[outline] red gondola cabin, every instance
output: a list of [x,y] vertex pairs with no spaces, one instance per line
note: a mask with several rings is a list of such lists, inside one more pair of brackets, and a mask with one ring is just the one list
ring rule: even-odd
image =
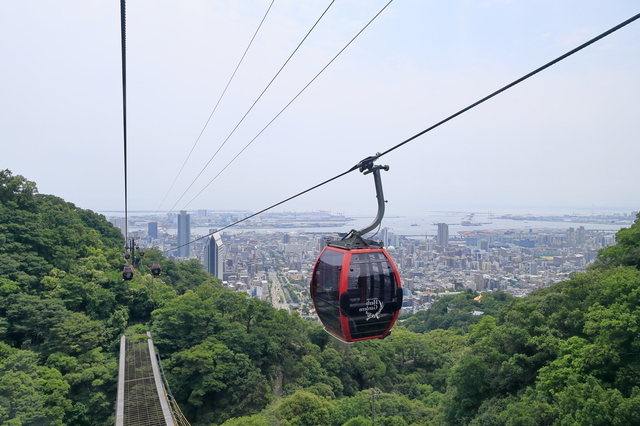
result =
[[132,267],[128,266],[125,266],[122,271],[122,274],[123,280],[128,281],[132,280],[134,273]]
[[313,270],[310,286],[311,295],[316,311],[326,330],[339,339],[346,342],[386,337],[393,326],[402,307],[402,291],[399,274],[395,265],[382,244],[362,237],[380,225],[385,212],[385,203],[380,175],[380,170],[389,170],[388,166],[374,165],[374,160],[378,157],[367,157],[356,166],[365,174],[373,173],[378,203],[378,212],[373,222],[368,226],[358,231],[353,230],[341,239],[336,241],[329,241],[317,260]]
[[160,276],[161,272],[161,268],[159,264],[158,263],[154,263],[151,268],[151,275],[155,277],[156,276]]
[[325,247],[314,267],[310,285],[311,295],[318,315],[326,330],[341,340],[347,342],[352,342],[360,340],[386,337],[396,320],[402,305],[402,291],[399,274],[387,251],[380,246],[367,244],[364,248],[347,248],[332,246]]

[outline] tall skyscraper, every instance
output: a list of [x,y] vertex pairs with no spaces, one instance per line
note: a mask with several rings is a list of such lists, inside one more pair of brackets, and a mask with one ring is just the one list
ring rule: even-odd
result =
[[388,238],[389,247],[390,246],[394,246],[392,247],[398,248],[400,245],[400,240],[398,235],[396,234],[389,233]]
[[224,248],[220,234],[214,230],[209,230],[214,234],[209,237],[204,248],[204,262],[205,270],[221,280],[223,279],[224,259]]
[[156,222],[149,222],[148,225],[148,236],[153,239],[157,239],[158,237],[158,223]]
[[445,223],[438,223],[437,238],[437,245],[444,247],[448,247],[448,238],[449,234],[448,229],[448,225]]
[[388,229],[388,228],[384,227],[386,228],[382,228],[380,232],[380,238],[382,242],[385,247],[389,246]]
[[122,233],[125,237],[126,239],[125,231],[126,227],[125,226],[125,219],[123,218],[117,217],[113,217],[109,219],[109,220],[114,226],[120,229]]
[[190,254],[190,245],[184,245],[190,242],[190,215],[185,211],[180,211],[180,212],[177,218],[178,220],[178,227],[177,240],[178,248],[177,253],[178,257],[188,258]]
[[566,232],[566,245],[572,247],[576,245],[576,234],[575,229],[571,227]]
[[584,226],[580,226],[577,230],[576,241],[578,245],[581,245],[585,243],[586,239],[585,234],[585,230]]

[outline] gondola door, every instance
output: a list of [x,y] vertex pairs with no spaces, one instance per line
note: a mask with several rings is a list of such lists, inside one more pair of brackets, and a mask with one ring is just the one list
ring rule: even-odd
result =
[[347,274],[346,285],[340,296],[341,317],[344,318],[344,332],[346,341],[354,341],[366,339],[386,337],[396,320],[402,305],[402,293],[398,271],[385,250],[380,248],[371,249],[351,250]]

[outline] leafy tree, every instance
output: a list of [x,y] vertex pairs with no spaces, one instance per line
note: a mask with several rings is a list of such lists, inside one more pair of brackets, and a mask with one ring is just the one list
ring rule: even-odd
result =
[[0,171],[0,203],[1,203],[12,208],[17,208],[29,211],[34,208],[34,195],[37,194],[37,188],[34,182],[29,181],[20,175],[13,176],[12,171],[5,169]]
[[311,393],[304,391],[298,391],[281,402],[278,412],[287,425],[296,426],[326,426],[330,425],[330,415],[333,405],[328,401]]
[[346,423],[345,421],[344,426],[370,426],[372,425],[372,421],[370,418],[368,419],[363,416],[360,416],[349,419]]
[[172,388],[177,398],[186,404],[185,411],[193,414],[201,421],[205,420],[220,423],[232,417],[236,417],[257,411],[269,401],[268,384],[246,355],[232,352],[225,345],[212,338],[189,349],[174,354],[166,363],[166,369],[173,384]]
[[54,369],[38,365],[38,356],[35,352],[13,349],[0,341],[0,423],[8,425],[64,425],[63,419],[71,409],[71,403],[66,396],[69,386],[62,378],[60,372]]
[[105,216],[94,212],[90,210],[77,209],[77,213],[81,221],[90,228],[98,231],[100,239],[105,247],[122,247],[124,242],[122,232],[110,222],[106,220]]
[[70,354],[78,354],[88,352],[100,346],[103,342],[105,338],[105,334],[104,325],[101,321],[91,320],[84,314],[77,312],[72,312],[64,321],[53,326],[50,331],[51,334],[48,340],[48,347],[50,352],[60,352]]
[[603,268],[608,269],[617,266],[631,266],[640,269],[640,214],[639,212],[633,225],[629,228],[624,228],[617,232],[616,237],[616,244],[605,248],[599,251],[593,268]]
[[461,359],[460,364],[453,368],[449,377],[449,384],[452,388],[452,392],[446,396],[444,407],[446,421],[452,424],[472,417],[487,395],[489,390],[489,384],[487,376],[488,369],[482,358],[475,356],[468,356]]
[[470,326],[482,320],[482,316],[472,315],[472,311],[480,311],[487,315],[500,318],[502,314],[510,309],[515,302],[513,297],[503,292],[487,293],[478,293],[468,290],[460,294],[441,297],[428,310],[419,312],[408,318],[403,324],[410,331],[421,333],[425,333],[435,329],[454,330],[466,332]]
[[42,299],[36,296],[19,293],[10,297],[8,303],[6,310],[6,317],[9,323],[7,337],[18,344],[30,347],[41,345],[49,338],[51,329],[57,324],[62,323],[68,317],[70,313],[63,305],[62,299]]
[[251,416],[230,419],[221,424],[223,426],[269,426],[271,425],[268,419],[261,415],[255,415]]
[[109,420],[113,413],[113,409],[118,371],[118,362],[116,354],[104,353],[101,348],[96,348],[76,356],[68,355],[60,352],[49,355],[46,361],[46,366],[53,368],[61,372],[64,379],[70,386],[69,395],[74,404],[71,412],[67,414],[68,424],[81,425],[81,426],[99,423],[113,423]]
[[[188,290],[186,293],[174,299],[170,300],[153,313],[153,329],[154,341],[164,352],[169,353],[192,347],[201,343],[209,336],[214,335],[222,329],[221,320],[216,310],[213,298],[202,298],[200,294]],[[194,324],[199,325],[194,328]]]
[[477,342],[488,336],[495,328],[497,324],[497,321],[495,317],[488,315],[483,315],[483,316],[479,323],[469,326],[469,339],[471,343]]

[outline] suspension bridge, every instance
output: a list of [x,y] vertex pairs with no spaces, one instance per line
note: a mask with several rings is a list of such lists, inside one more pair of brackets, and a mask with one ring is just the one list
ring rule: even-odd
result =
[[190,426],[170,392],[164,376],[149,332],[145,335],[122,336],[120,344],[120,354],[115,426]]

